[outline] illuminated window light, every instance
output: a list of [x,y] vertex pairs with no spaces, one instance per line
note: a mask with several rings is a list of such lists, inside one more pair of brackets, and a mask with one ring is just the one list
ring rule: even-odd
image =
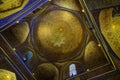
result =
[[76,67],[75,64],[71,64],[69,67],[69,76],[71,77],[77,75]]

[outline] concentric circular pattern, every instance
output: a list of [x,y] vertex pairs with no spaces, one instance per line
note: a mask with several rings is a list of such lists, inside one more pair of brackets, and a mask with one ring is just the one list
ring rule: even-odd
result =
[[110,9],[106,9],[102,11],[101,11],[99,19],[100,23],[100,28],[102,33],[109,44],[110,46],[119,58],[120,58],[120,16],[118,16],[112,17],[112,11],[113,11],[111,7]]
[[35,76],[37,80],[58,80],[58,69],[53,65],[49,63],[46,63],[39,65],[36,70],[35,72]]
[[55,10],[51,11],[46,14],[42,17],[40,17],[34,29],[34,35],[33,33],[34,37],[35,43],[38,49],[44,57],[50,60],[54,61],[67,59],[69,57],[73,57],[79,50],[81,48],[83,36],[84,35],[81,23],[77,17],[73,14],[70,12],[59,10]]

